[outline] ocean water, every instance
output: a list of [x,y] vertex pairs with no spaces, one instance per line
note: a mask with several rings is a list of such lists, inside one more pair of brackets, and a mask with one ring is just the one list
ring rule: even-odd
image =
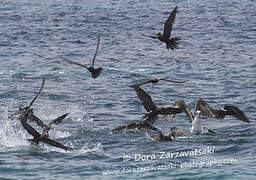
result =
[[[54,1],[24,0],[1,0],[0,5],[0,151],[0,179],[149,179],[256,179],[255,103],[256,99],[256,45],[256,3],[252,0],[213,1],[209,0],[185,0],[175,1],[161,0],[157,1],[147,0],[58,0]],[[177,139],[171,142],[153,142],[154,132],[149,131],[137,131],[133,132],[123,131],[111,133],[112,129],[130,122],[141,122],[145,111],[135,92],[128,85],[155,77],[164,77],[175,80],[188,80],[187,84],[177,84],[162,82],[141,87],[151,95],[155,103],[160,106],[167,106],[180,99],[184,99],[193,110],[196,101],[201,98],[217,109],[229,104],[239,106],[251,120],[250,124],[238,120],[231,115],[222,120],[202,119],[202,125],[217,131],[216,135],[205,133],[201,135]],[[40,87],[42,78],[46,79],[45,87],[33,106],[35,114],[46,122],[65,113],[70,114],[60,125],[56,125],[50,132],[50,137],[68,146],[79,149],[71,153],[42,144],[38,148],[31,145],[25,140],[31,137],[22,127],[17,118],[8,119],[8,115],[29,103]],[[160,41],[141,36],[141,33],[152,35],[162,30],[165,20],[175,6],[179,7],[172,34],[182,39],[178,49],[168,51]],[[62,55],[75,61],[89,65],[94,54],[99,32],[101,36],[101,42],[95,65],[103,68],[102,74],[95,80],[91,78],[88,71],[80,67],[63,62],[58,56]],[[161,119],[154,124],[166,134],[170,127],[191,128],[185,114],[178,114],[173,121]],[[32,123],[33,127],[40,130]]]

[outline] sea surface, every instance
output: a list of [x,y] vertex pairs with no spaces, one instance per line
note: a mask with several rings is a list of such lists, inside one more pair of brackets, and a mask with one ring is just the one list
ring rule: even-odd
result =
[[[212,179],[256,179],[256,113],[255,109],[256,97],[256,3],[252,0],[235,0],[223,1],[201,0],[121,0],[0,0],[0,179]],[[200,135],[177,139],[171,142],[155,142],[153,139],[156,133],[152,131],[123,131],[112,133],[112,129],[130,122],[142,122],[145,111],[133,88],[128,87],[132,84],[155,77],[189,81],[183,84],[177,84],[161,81],[156,84],[149,84],[142,86],[158,106],[168,106],[177,100],[183,99],[193,111],[196,101],[201,98],[214,108],[222,108],[226,105],[237,105],[249,118],[251,123],[241,122],[233,116],[227,116],[224,120],[210,119],[202,119],[202,125],[217,132],[216,136],[206,132]],[[49,135],[52,139],[78,150],[69,152],[43,144],[38,147],[32,145],[25,139],[32,138],[22,127],[17,118],[8,118],[8,115],[27,105],[38,92],[43,78],[46,80],[44,89],[33,105],[34,113],[46,123],[65,113],[69,113],[68,117],[60,124],[54,126]],[[181,38],[178,49],[168,51],[163,43],[155,39],[144,37],[141,33],[151,35],[161,32],[166,19],[175,6],[179,8],[173,28],[172,36]],[[94,67],[103,67],[102,74],[96,79],[92,79],[90,73],[84,68],[64,62],[59,58],[60,55],[89,66],[94,54],[99,33],[101,37],[99,50]],[[166,134],[172,126],[189,129],[191,125],[184,113],[178,115],[172,120],[161,117],[154,125]],[[31,125],[41,132],[40,128],[31,122]]]

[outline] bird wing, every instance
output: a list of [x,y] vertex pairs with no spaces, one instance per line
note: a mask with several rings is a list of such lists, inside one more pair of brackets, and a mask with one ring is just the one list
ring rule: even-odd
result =
[[39,127],[44,128],[46,127],[46,123],[45,125],[42,120],[41,120],[36,116],[33,114],[29,114],[28,118],[31,122],[32,121],[36,122]]
[[150,80],[146,80],[142,82],[140,82],[129,86],[132,87],[137,87],[145,84],[150,83],[156,79],[148,79]]
[[19,119],[22,125],[27,132],[35,138],[41,140],[43,142],[48,144],[65,150],[66,151],[70,151],[75,149],[62,145],[62,144],[50,139],[46,137],[45,137],[41,139],[39,139],[41,135],[40,134],[39,132],[38,132],[31,126],[27,123],[27,116],[23,114],[19,116]]
[[175,19],[178,8],[177,5],[173,10],[168,18],[165,23],[164,27],[164,31],[163,35],[165,39],[169,39],[171,35],[172,27],[173,24]]
[[61,123],[64,118],[67,118],[65,117],[69,114],[67,113],[66,113],[63,115],[58,117],[50,122],[47,126],[51,126],[53,124],[57,124]]
[[[184,101],[185,100],[179,100],[177,101],[172,104],[172,107],[178,108],[184,111],[188,118],[190,122],[192,122],[194,118],[194,117],[191,111],[187,105]],[[175,116],[174,114],[172,117],[172,120]]]
[[179,81],[171,80],[163,78],[158,79],[160,80],[167,81],[167,82],[180,83],[184,83],[188,81],[188,80],[183,81]]
[[31,107],[41,92],[43,88],[45,83],[45,79],[43,79],[42,82],[41,87],[38,93],[37,94],[30,103],[28,107],[28,109]]
[[40,133],[39,133],[31,126],[27,123],[27,121],[28,117],[25,115],[23,114],[19,116],[19,119],[23,127],[28,133],[34,137],[40,138],[38,137],[40,137]]
[[195,106],[195,110],[194,115],[197,110],[201,111],[201,114],[206,117],[209,118],[213,118],[213,114],[214,115],[217,113],[215,109],[211,108],[204,100],[200,99],[199,99],[196,104]]
[[60,148],[66,151],[70,151],[75,150],[73,148],[65,146],[62,144],[58,142],[48,138],[49,137],[43,137],[45,138],[41,139],[41,141],[52,146],[54,146],[58,148]]
[[67,113],[63,115],[59,117],[58,117],[50,122],[50,123],[45,126],[43,130],[45,132],[43,133],[48,133],[51,128],[52,124],[57,124],[61,123],[64,118],[69,114]]
[[152,78],[154,79],[150,79],[142,82],[140,82],[129,86],[132,87],[139,86],[149,83],[156,83],[160,80],[161,80],[174,83],[183,83],[187,82],[187,80],[185,81],[179,81],[171,80],[163,78]]
[[182,112],[184,110],[182,108],[172,107],[160,107],[162,108],[157,108],[157,114],[164,115],[178,114]]
[[99,48],[100,40],[100,33],[98,36],[98,40],[96,49],[92,62],[92,67],[94,67],[94,65],[97,53]]
[[209,106],[206,102],[201,99],[200,99],[196,105],[195,111],[198,110],[200,110],[201,111],[203,116],[205,116],[209,118],[215,117],[217,119],[222,119],[227,115],[232,115],[239,119],[240,120],[248,123],[250,122],[248,118],[238,107],[234,106],[226,106],[225,105],[224,110],[220,109],[215,109]]
[[78,65],[87,69],[88,69],[88,67],[84,65],[73,61],[64,57],[60,56],[59,55],[60,58],[69,63],[72,64]]
[[240,120],[245,122],[250,123],[250,122],[249,118],[245,115],[243,111],[241,111],[238,107],[234,106],[226,106],[225,105],[224,110],[226,110],[226,115],[232,115],[239,119]]
[[148,113],[150,114],[146,114],[143,116],[144,120],[143,122],[145,123],[154,124],[154,123],[157,119],[158,115],[154,113]]
[[139,87],[135,86],[136,87],[133,87],[136,92],[136,93],[138,97],[141,101],[143,105],[147,112],[149,112],[156,109],[156,106],[152,99],[150,95],[147,94],[144,90]]
[[126,128],[126,125],[122,125],[124,126],[120,126],[118,127],[113,129],[112,132],[118,131]]
[[12,117],[16,115],[24,113],[25,110],[27,114],[28,113],[30,109],[31,112],[33,110],[29,108],[33,105],[33,104],[41,92],[44,87],[45,81],[45,79],[43,79],[42,82],[41,87],[37,94],[36,95],[29,104],[29,105],[23,108],[22,109],[21,107],[19,111],[12,114],[8,115],[8,117]]
[[146,35],[142,33],[141,33],[143,36],[148,37],[155,39],[159,37],[158,36],[154,36]]
[[148,123],[143,122],[145,123],[140,124],[141,128],[148,129],[150,129],[154,131],[159,131],[160,133],[160,130],[159,130],[155,127]]

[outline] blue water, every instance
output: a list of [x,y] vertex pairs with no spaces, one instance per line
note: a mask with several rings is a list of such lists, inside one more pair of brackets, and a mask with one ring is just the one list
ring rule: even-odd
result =
[[[12,0],[1,0],[0,5],[0,124],[0,179],[17,179],[137,179],[255,179],[256,161],[255,121],[256,117],[255,107],[256,97],[256,45],[256,3],[252,0],[231,0],[227,1],[193,0],[170,1],[166,0],[154,1],[140,0],[136,1],[100,0],[62,0],[50,1],[28,0],[24,1]],[[192,109],[198,99],[202,98],[213,107],[221,108],[228,103],[239,106],[252,121],[249,125],[231,116],[221,120],[203,119],[202,124],[218,132],[216,136],[205,134],[162,143],[152,141],[155,133],[150,131],[132,132],[124,131],[112,134],[111,129],[129,122],[140,122],[145,111],[135,93],[128,85],[154,77],[165,77],[176,80],[190,80],[184,84],[176,84],[161,82],[153,85],[149,84],[142,87],[150,94],[157,105],[167,106],[182,98]],[[35,114],[46,122],[66,112],[70,113],[65,121],[50,131],[50,137],[64,144],[79,149],[74,152],[68,152],[42,144],[39,148],[31,146],[25,139],[31,138],[17,119],[8,119],[8,115],[28,103],[39,89],[42,77],[46,79],[45,87],[33,107]],[[172,35],[183,38],[178,49],[169,52],[164,45],[158,41],[141,36],[141,33],[152,35],[163,30],[163,24],[170,12],[175,6],[179,7]],[[100,77],[95,80],[91,78],[89,72],[80,67],[62,62],[57,56],[61,55],[82,63],[89,65],[95,50],[98,32],[101,34],[101,42],[95,66],[104,68]],[[170,127],[190,128],[190,124],[184,114],[180,114],[172,121],[158,121],[155,126],[167,133]],[[212,147],[215,153],[196,156],[178,157],[159,159],[160,152],[185,152]],[[156,155],[155,159],[134,161],[136,155]],[[233,162],[199,166],[197,163],[222,161],[230,158]],[[171,163],[178,165],[162,169],[152,169],[154,167]],[[122,161],[125,154],[133,158],[126,162]],[[146,168],[136,172],[131,169]],[[197,162],[195,166],[184,165]]]

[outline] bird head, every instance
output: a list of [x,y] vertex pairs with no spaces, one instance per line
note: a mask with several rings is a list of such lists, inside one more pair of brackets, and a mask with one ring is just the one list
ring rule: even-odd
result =
[[198,110],[194,113],[199,117],[200,117],[201,112],[202,111]]
[[159,31],[156,35],[157,37],[161,37],[162,35],[161,31],[160,33]]

